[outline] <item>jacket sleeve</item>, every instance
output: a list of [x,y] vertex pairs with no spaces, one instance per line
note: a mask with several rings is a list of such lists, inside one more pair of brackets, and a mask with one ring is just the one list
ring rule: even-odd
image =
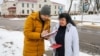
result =
[[[49,34],[50,32],[50,26],[51,28],[50,24],[50,20],[49,19],[47,25],[48,23],[47,27],[48,26],[47,28]],[[47,40],[50,39],[48,38],[50,37],[47,37],[43,39]]]
[[73,56],[79,56],[79,38],[78,33],[76,27],[73,29],[73,39],[72,44]]
[[52,21],[48,20],[48,31],[50,34],[50,27],[51,29],[50,22]]
[[40,33],[38,32],[33,32],[34,28],[34,24],[33,20],[34,16],[33,18],[32,15],[29,15],[26,20],[24,27],[24,33],[25,37],[29,38],[30,39],[42,39],[40,37]]

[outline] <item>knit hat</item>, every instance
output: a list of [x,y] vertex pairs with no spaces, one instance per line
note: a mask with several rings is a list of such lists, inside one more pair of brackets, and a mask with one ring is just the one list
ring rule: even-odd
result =
[[40,13],[44,15],[49,15],[50,17],[51,9],[49,5],[44,5],[41,10]]

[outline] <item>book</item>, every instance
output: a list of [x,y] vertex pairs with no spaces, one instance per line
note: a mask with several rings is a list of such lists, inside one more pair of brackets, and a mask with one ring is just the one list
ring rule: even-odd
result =
[[43,37],[50,36],[56,33],[58,31],[56,30],[54,31],[53,31],[47,34],[43,35]]
[[51,48],[56,49],[62,47],[62,45],[60,44],[53,44],[51,47]]

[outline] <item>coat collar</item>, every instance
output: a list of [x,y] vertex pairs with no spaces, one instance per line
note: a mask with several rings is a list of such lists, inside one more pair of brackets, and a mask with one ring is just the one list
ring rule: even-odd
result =
[[69,31],[72,25],[73,24],[69,23],[67,25],[67,31]]
[[[40,12],[33,12],[31,15],[31,16],[33,19],[41,21],[40,18],[40,14],[41,16]],[[50,19],[49,19],[45,21],[50,21]]]
[[[72,25],[73,24],[69,23],[65,26],[67,26],[66,29],[68,31],[69,31]],[[56,29],[58,29],[60,25],[59,22],[56,26]]]

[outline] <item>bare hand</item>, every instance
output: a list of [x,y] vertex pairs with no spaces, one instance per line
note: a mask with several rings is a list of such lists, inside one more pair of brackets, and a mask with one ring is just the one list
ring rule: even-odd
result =
[[42,37],[46,34],[48,34],[48,30],[44,30],[41,34],[41,38]]

